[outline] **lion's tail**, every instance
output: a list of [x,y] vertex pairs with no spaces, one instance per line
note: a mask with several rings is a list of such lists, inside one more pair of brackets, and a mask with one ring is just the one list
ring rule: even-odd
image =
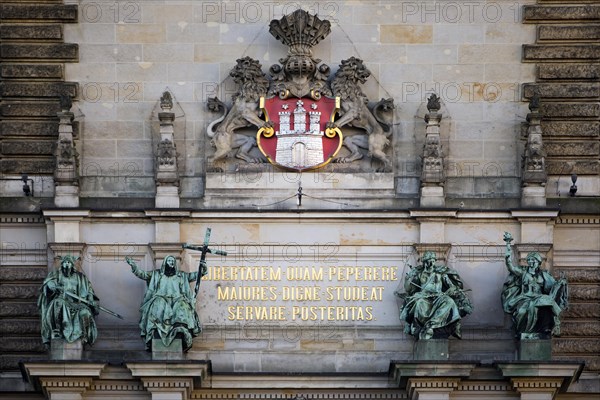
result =
[[212,139],[215,135],[215,131],[214,127],[223,121],[228,111],[226,105],[216,97],[212,98],[209,98],[207,102],[207,106],[210,111],[217,112],[222,110],[222,115],[218,118],[210,123],[207,128],[207,135]]

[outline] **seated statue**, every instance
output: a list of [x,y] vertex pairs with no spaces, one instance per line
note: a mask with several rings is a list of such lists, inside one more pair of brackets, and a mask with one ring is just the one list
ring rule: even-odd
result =
[[97,337],[97,329],[94,316],[98,314],[98,299],[95,295],[90,282],[84,274],[75,270],[75,264],[76,258],[70,255],[61,257],[60,268],[50,272],[42,284],[37,304],[41,314],[41,335],[44,344],[49,345],[52,339],[64,339],[68,344],[80,340],[84,343],[93,344]]
[[406,275],[404,283],[405,293],[395,293],[404,300],[399,318],[405,322],[404,332],[414,336],[418,339],[430,339],[447,338],[452,335],[461,339],[460,319],[472,312],[473,307],[463,288],[463,284],[457,272],[443,265],[436,265],[437,258],[435,252],[427,251],[422,258],[422,265],[412,268]]
[[176,258],[170,255],[164,258],[161,268],[150,271],[141,270],[132,259],[126,258],[127,263],[131,266],[132,271],[137,277],[146,281],[147,285],[140,309],[140,323],[141,335],[144,339],[148,350],[152,349],[152,338],[160,339],[165,346],[170,346],[175,338],[181,338],[184,352],[190,349],[192,345],[192,339],[200,334],[201,330],[199,319],[195,309],[195,298],[189,283],[197,280],[198,272],[190,273],[178,270]]
[[509,233],[505,233],[504,237],[507,247],[505,258],[505,262],[509,272],[509,276],[503,286],[502,301],[504,311],[512,315],[513,327],[519,339],[548,339],[552,336],[560,336],[560,314],[568,305],[568,288],[566,279],[562,277],[557,280],[546,271],[541,269],[542,257],[538,252],[531,252],[526,256],[527,265],[513,265],[511,261],[512,257],[511,243],[512,237]]

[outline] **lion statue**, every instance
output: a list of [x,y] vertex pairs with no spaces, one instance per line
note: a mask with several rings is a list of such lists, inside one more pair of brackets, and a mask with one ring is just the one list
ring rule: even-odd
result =
[[212,122],[207,128],[207,135],[211,138],[211,142],[216,149],[215,154],[208,161],[213,163],[225,158],[232,150],[237,149],[235,157],[250,163],[258,163],[266,161],[261,158],[253,158],[249,153],[256,144],[256,137],[234,133],[235,130],[253,125],[259,127],[271,127],[273,123],[262,120],[259,116],[261,112],[259,105],[260,97],[266,96],[269,85],[269,81],[263,73],[259,62],[249,57],[245,57],[237,60],[237,65],[231,70],[230,75],[236,84],[240,86],[239,92],[234,95],[232,107],[228,110],[225,104],[216,97],[208,99],[208,108],[212,111],[223,113],[220,117]]
[[391,134],[391,125],[394,108],[393,99],[383,99],[374,105],[372,111],[367,107],[368,99],[358,85],[365,83],[371,73],[360,59],[353,57],[341,62],[339,69],[332,81],[331,86],[334,96],[340,97],[341,103],[340,118],[327,126],[333,128],[348,125],[365,130],[367,134],[344,137],[343,145],[352,153],[348,156],[336,159],[335,162],[348,163],[363,158],[360,148],[367,149],[369,156],[380,161],[384,166],[377,171],[390,171],[391,163],[384,150],[390,143],[388,138]]

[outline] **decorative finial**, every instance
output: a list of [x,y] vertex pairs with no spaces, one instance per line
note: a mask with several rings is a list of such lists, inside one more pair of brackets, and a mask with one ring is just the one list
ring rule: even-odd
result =
[[440,99],[435,93],[431,93],[433,94],[428,98],[427,107],[428,111],[431,112],[435,111],[435,112],[439,111],[441,107],[440,103]]
[[70,95],[64,93],[60,95],[60,107],[62,112],[69,112],[72,106],[72,99]]
[[529,104],[529,110],[532,112],[536,112],[539,110],[540,104],[540,97],[538,93],[536,91],[531,98]]
[[291,54],[296,54],[309,55],[312,47],[328,36],[331,31],[331,23],[327,20],[322,20],[315,15],[309,14],[306,10],[299,9],[291,14],[285,15],[279,20],[271,20],[269,31],[271,35],[284,44],[288,46]]
[[161,97],[160,100],[160,104],[161,108],[165,111],[170,111],[173,107],[173,101],[172,96],[169,91],[165,91]]

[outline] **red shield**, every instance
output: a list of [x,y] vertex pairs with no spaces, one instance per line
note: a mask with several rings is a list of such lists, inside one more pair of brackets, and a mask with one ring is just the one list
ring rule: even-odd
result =
[[282,99],[277,97],[267,99],[261,98],[261,107],[265,115],[265,119],[273,124],[273,128],[261,128],[257,134],[257,143],[259,148],[272,164],[288,169],[300,171],[318,168],[328,163],[340,150],[342,143],[342,132],[337,128],[327,129],[327,123],[332,121],[339,107],[339,98],[331,98],[321,97],[318,101],[308,97]]

